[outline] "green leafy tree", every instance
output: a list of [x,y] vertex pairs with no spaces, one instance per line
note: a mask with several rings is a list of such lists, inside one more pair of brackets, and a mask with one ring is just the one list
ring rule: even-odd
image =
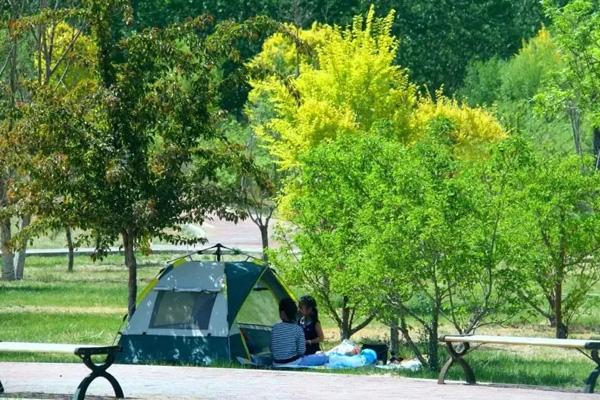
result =
[[[453,125],[448,119],[439,117],[430,123],[430,129],[438,135],[407,146],[396,140],[381,125],[366,134],[345,136],[321,143],[302,156],[302,168],[287,184],[296,186],[288,206],[289,224],[282,237],[284,245],[276,254],[275,261],[289,280],[312,290],[338,325],[342,337],[348,337],[376,317],[386,321],[400,318],[399,329],[416,356],[432,369],[438,369],[437,343],[439,326],[445,321],[462,333],[471,332],[515,305],[515,279],[504,259],[514,249],[510,243],[509,184],[519,158],[518,151],[504,147],[492,159],[479,162],[460,161],[453,149],[452,134]],[[409,324],[416,324],[425,337],[427,358],[413,336],[416,329]]]
[[[481,325],[498,319],[501,311],[515,305],[515,297],[510,289],[515,283],[509,269],[502,259],[512,250],[508,234],[510,222],[507,211],[511,205],[507,202],[509,177],[518,157],[514,151],[505,151],[481,162],[461,161],[455,156],[450,138],[453,124],[445,118],[439,118],[431,122],[428,136],[409,148],[396,149],[370,142],[360,146],[374,147],[381,165],[367,176],[361,211],[357,215],[365,245],[364,256],[371,265],[372,301],[376,304],[385,304],[385,316],[399,318],[399,328],[408,345],[423,364],[436,371],[439,367],[438,346],[439,327],[444,323],[449,324],[460,333],[471,333]],[[415,330],[424,340],[426,358],[421,346],[414,338]],[[507,145],[500,144],[504,151]]]
[[[490,0],[473,2],[468,0],[389,0],[376,2],[379,10],[395,9],[397,13],[393,32],[400,39],[402,51],[398,55],[399,63],[411,70],[411,79],[417,83],[425,86],[432,94],[443,86],[446,93],[452,94],[462,86],[468,64],[475,60],[486,60],[495,56],[502,58],[511,56],[520,48],[522,40],[535,35],[543,20],[543,11],[539,1],[533,0]],[[363,2],[363,10],[372,2]],[[425,45],[435,43],[435,48]]]
[[268,16],[276,20],[290,22],[300,26],[307,27],[316,21],[324,23],[345,26],[351,23],[354,15],[364,12],[371,3],[358,0],[240,0],[233,1],[219,0],[208,1],[200,0],[191,2],[186,0],[151,0],[141,1],[137,0],[133,2],[137,23],[141,27],[155,26],[162,27],[172,23],[183,22],[187,18],[193,17],[203,14],[210,14],[219,21],[230,20],[241,22],[249,18],[261,15]]
[[[18,92],[17,69],[19,58],[18,45],[20,44],[14,32],[14,25],[7,23],[12,19],[16,19],[22,14],[25,3],[19,5],[15,2],[1,5],[2,28],[0,36],[2,43],[2,53],[7,58],[0,72],[2,80],[2,90],[1,105],[2,118],[0,140],[0,144],[5,149],[9,141],[9,134],[13,129]],[[12,170],[8,167],[9,163],[8,153],[2,152],[2,160],[0,172],[0,243],[2,254],[2,280],[15,280],[13,253],[10,241],[12,236],[11,215],[9,197],[9,185],[12,175]]]
[[555,106],[565,106],[572,113],[576,113],[572,119],[573,123],[580,125],[581,113],[589,119],[593,132],[593,149],[596,168],[600,165],[600,109],[597,102],[600,97],[600,87],[598,83],[600,76],[600,67],[597,60],[600,47],[598,43],[600,36],[600,3],[595,0],[575,0],[566,3],[551,1],[544,2],[546,12],[551,20],[554,36],[563,57],[565,67],[557,73],[554,86],[549,88],[545,96],[548,103]]
[[[51,87],[58,91],[65,78],[73,72],[70,66],[79,64],[79,59],[74,53],[85,48],[77,43],[82,36],[82,28],[79,24],[78,11],[69,1],[56,1],[51,4],[46,1],[10,1],[3,4],[2,16],[7,23],[2,35],[6,35],[6,58],[0,76],[3,80],[3,101],[1,106],[5,117],[0,127],[0,135],[4,140],[3,152],[13,155],[5,159],[3,165],[3,177],[0,181],[0,191],[4,214],[1,225],[1,238],[3,253],[3,279],[23,279],[25,263],[25,252],[29,236],[30,214],[23,211],[23,206],[10,195],[13,190],[10,185],[19,180],[27,180],[27,173],[14,165],[20,158],[27,157],[26,153],[15,154],[10,139],[17,130],[22,130],[23,126],[36,127],[23,122],[20,107],[32,100],[34,92],[40,88]],[[11,223],[11,217],[20,217],[19,234],[13,238]],[[19,249],[15,262],[13,255],[14,249]],[[66,20],[70,20],[75,26],[67,25]]]
[[249,218],[257,227],[260,233],[264,260],[268,260],[270,232],[273,217],[276,210],[276,198],[282,182],[282,174],[278,169],[272,157],[262,144],[259,138],[248,123],[236,121],[233,117],[223,123],[220,128],[230,141],[238,146],[243,159],[248,165],[244,168],[227,168],[222,171],[224,185],[237,194],[235,204],[243,216]]
[[[257,16],[267,16],[275,20],[282,20],[279,10],[285,7],[280,1],[270,0],[238,0],[234,1],[220,0],[196,0],[192,1],[184,0],[132,0],[133,19],[131,29],[138,30],[153,27],[165,27],[174,23],[181,23],[199,16],[204,15],[219,23],[222,28],[229,26],[227,35],[231,35],[236,29],[236,24]],[[262,42],[275,29],[271,28],[252,33],[257,37],[253,40],[241,40],[236,42],[236,51],[228,54],[220,60],[220,69],[223,78],[220,82],[219,93],[219,104],[222,109],[231,113],[239,120],[243,121],[243,110],[250,88],[246,78],[245,61],[260,52],[260,46]]]
[[[231,20],[240,21],[256,15],[266,15],[276,20],[290,22],[300,27],[308,28],[315,22],[344,27],[351,25],[355,15],[366,13],[372,4],[376,4],[378,11],[382,13],[397,10],[392,33],[401,39],[403,51],[398,55],[400,64],[409,68],[413,80],[425,86],[433,93],[443,85],[448,94],[460,88],[469,62],[473,60],[486,60],[493,56],[508,57],[515,53],[521,45],[521,41],[535,35],[545,17],[540,2],[536,0],[503,1],[493,0],[480,1],[384,0],[376,2],[361,0],[265,0],[209,1],[153,0],[133,2],[137,20],[141,26],[163,26],[205,13],[211,14],[218,20]],[[424,43],[435,43],[437,48],[433,51]]]
[[194,18],[204,14],[210,15],[219,21],[231,20],[241,22],[252,17],[263,15],[279,19],[278,13],[280,5],[275,0],[239,0],[235,1],[217,0],[200,0],[191,2],[187,0],[133,0],[132,4],[136,25],[141,28],[152,27],[165,27],[171,24],[184,22],[187,18]]
[[41,128],[36,138],[36,162],[28,166],[31,171],[31,182],[20,190],[23,195],[32,199],[30,205],[37,214],[50,218],[69,218],[95,238],[98,255],[116,240],[121,241],[129,274],[128,312],[131,317],[135,309],[137,289],[137,267],[135,249],[147,249],[151,237],[161,237],[173,242],[186,242],[185,238],[178,234],[181,223],[200,222],[208,212],[227,218],[236,218],[226,207],[231,202],[230,193],[220,190],[217,171],[234,158],[216,128],[218,113],[219,62],[226,51],[233,50],[232,38],[253,37],[253,33],[270,24],[254,21],[245,26],[215,27],[203,17],[165,29],[151,29],[123,37],[131,11],[124,2],[90,1],[87,11],[98,53],[96,63],[101,86],[97,93],[91,93],[85,100],[59,99],[47,92],[37,94],[46,97],[41,103],[54,105],[49,111],[29,109],[30,119],[37,118]]
[[295,194],[288,205],[286,227],[280,231],[281,248],[275,252],[273,262],[282,271],[289,282],[308,289],[316,296],[321,306],[335,322],[343,339],[348,338],[369,324],[377,314],[377,307],[370,302],[368,288],[374,280],[366,279],[370,274],[369,263],[363,259],[362,243],[364,239],[360,234],[361,222],[359,218],[365,200],[364,183],[369,170],[377,165],[380,159],[379,146],[350,148],[349,144],[361,143],[359,138],[341,137],[332,142],[324,142],[302,156],[303,167],[290,184],[295,186]]
[[551,152],[556,151],[567,152],[573,149],[578,154],[582,153],[581,124],[581,117],[578,110],[571,107],[573,103],[562,103],[558,108],[548,109],[541,100],[549,86],[556,78],[564,64],[562,55],[549,30],[541,29],[536,36],[524,44],[523,48],[514,56],[506,60],[494,58],[485,62],[476,62],[469,67],[464,87],[460,90],[460,94],[470,105],[485,106],[494,111],[498,117],[508,129],[527,136],[540,148]]
[[[22,20],[23,28],[29,27],[34,33],[33,69],[34,73],[27,88],[32,92],[53,88],[60,96],[79,97],[84,92],[97,90],[98,84],[95,74],[95,57],[96,49],[90,37],[84,33],[85,24],[82,20],[79,9],[73,8],[58,9],[55,2],[54,15],[50,14],[45,18],[35,15]],[[20,232],[15,241],[19,244],[19,251],[17,259],[16,272],[17,279],[23,279],[27,246],[31,236],[41,233],[45,228],[55,230],[64,230],[66,234],[66,241],[68,252],[68,263],[67,270],[72,273],[74,266],[74,251],[75,243],[72,236],[72,227],[64,224],[64,220],[51,221],[46,219],[44,223],[30,228],[32,215],[26,212],[20,219]],[[23,119],[19,122],[19,129],[37,130],[37,126]],[[48,13],[49,5],[47,9],[42,9],[41,13]],[[30,96],[31,101],[35,101],[36,96]],[[22,172],[27,176],[27,171]],[[69,20],[71,24],[64,21]]]
[[586,303],[586,296],[600,279],[598,232],[600,228],[599,200],[597,194],[600,176],[590,168],[582,168],[579,156],[570,156],[539,154],[529,167],[521,171],[520,180],[522,184],[520,195],[514,202],[519,211],[522,228],[514,238],[522,250],[517,262],[521,264],[526,275],[524,281],[531,283],[522,291],[522,296],[537,313],[547,319],[556,329],[556,337],[565,338],[569,332],[569,324]]

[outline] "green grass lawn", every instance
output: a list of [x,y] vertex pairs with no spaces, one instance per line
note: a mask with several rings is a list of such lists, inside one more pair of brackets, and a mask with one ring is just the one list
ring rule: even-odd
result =
[[[93,262],[86,256],[80,256],[76,257],[74,273],[66,273],[66,261],[61,257],[28,257],[24,280],[17,282],[0,282],[0,307],[44,306],[50,309],[54,307],[108,307],[126,309],[127,289],[127,271],[123,263],[123,257],[118,255],[110,255],[101,261]],[[174,257],[169,255],[160,255],[140,259],[139,267],[139,285],[144,286],[162,267],[167,260]]]
[[[573,352],[562,357],[555,357],[546,352],[530,354],[520,354],[505,350],[479,349],[466,357],[475,373],[478,382],[491,382],[499,384],[511,384],[556,387],[567,389],[580,390],[583,386],[583,381],[593,369],[593,363],[580,354]],[[437,373],[425,371],[417,372],[401,372],[402,376],[437,379]],[[447,379],[461,381],[465,379],[460,366],[454,366],[451,370]]]
[[[75,273],[66,273],[66,257],[30,257],[27,261],[25,280],[18,282],[0,282],[0,341],[18,341],[103,344],[113,343],[120,328],[126,311],[127,289],[127,272],[121,255],[111,255],[101,261],[93,262],[87,256],[76,256]],[[577,352],[529,347],[498,348],[486,347],[472,352],[468,357],[479,381],[501,383],[550,386],[580,389],[585,378],[593,368],[593,363]],[[150,279],[163,267],[165,262],[175,256],[169,255],[154,255],[139,257],[139,287],[143,288]],[[488,327],[485,332],[520,335],[551,335],[551,331],[537,320],[535,324],[518,321],[519,325],[511,327]],[[0,353],[0,361],[55,361],[76,362],[78,358],[62,355]],[[590,309],[577,322],[577,334],[586,337],[598,336],[598,309]],[[383,325],[375,323],[360,334],[373,338],[384,338],[388,332]],[[325,317],[323,321],[327,336],[333,344],[338,329]],[[435,378],[437,374],[427,371],[413,372],[401,372],[406,376],[426,378]],[[391,373],[373,368],[345,372],[350,373]],[[461,370],[457,367],[451,371],[449,379],[462,379]],[[403,356],[410,357],[409,349],[403,349]],[[445,351],[441,347],[440,354],[445,358]]]

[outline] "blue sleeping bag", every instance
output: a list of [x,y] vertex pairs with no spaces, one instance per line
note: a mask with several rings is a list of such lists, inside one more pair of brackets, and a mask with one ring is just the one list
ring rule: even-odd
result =
[[371,349],[363,349],[360,354],[351,356],[342,355],[333,353],[329,355],[329,359],[328,368],[332,369],[351,368],[355,368],[362,367],[370,365],[375,364],[377,360],[377,355],[375,351]]

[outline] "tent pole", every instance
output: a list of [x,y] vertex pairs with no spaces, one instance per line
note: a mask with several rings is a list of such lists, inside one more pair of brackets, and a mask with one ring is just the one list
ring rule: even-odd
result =
[[216,253],[217,262],[221,262],[222,249],[222,245],[220,243],[216,245]]

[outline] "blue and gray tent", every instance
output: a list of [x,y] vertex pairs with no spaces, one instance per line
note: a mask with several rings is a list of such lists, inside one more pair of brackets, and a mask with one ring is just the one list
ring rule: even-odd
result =
[[233,361],[241,358],[250,360],[251,356],[269,353],[271,326],[279,321],[278,303],[283,297],[293,297],[280,281],[273,270],[258,260],[250,257],[244,261],[224,262],[222,258],[224,246],[218,245],[196,253],[205,254],[212,250],[216,256],[216,261],[196,260],[190,255],[169,262],[139,295],[137,309],[128,322],[119,341],[122,350],[118,361],[124,363],[154,363],[158,362],[196,364],[209,364],[216,360]]

